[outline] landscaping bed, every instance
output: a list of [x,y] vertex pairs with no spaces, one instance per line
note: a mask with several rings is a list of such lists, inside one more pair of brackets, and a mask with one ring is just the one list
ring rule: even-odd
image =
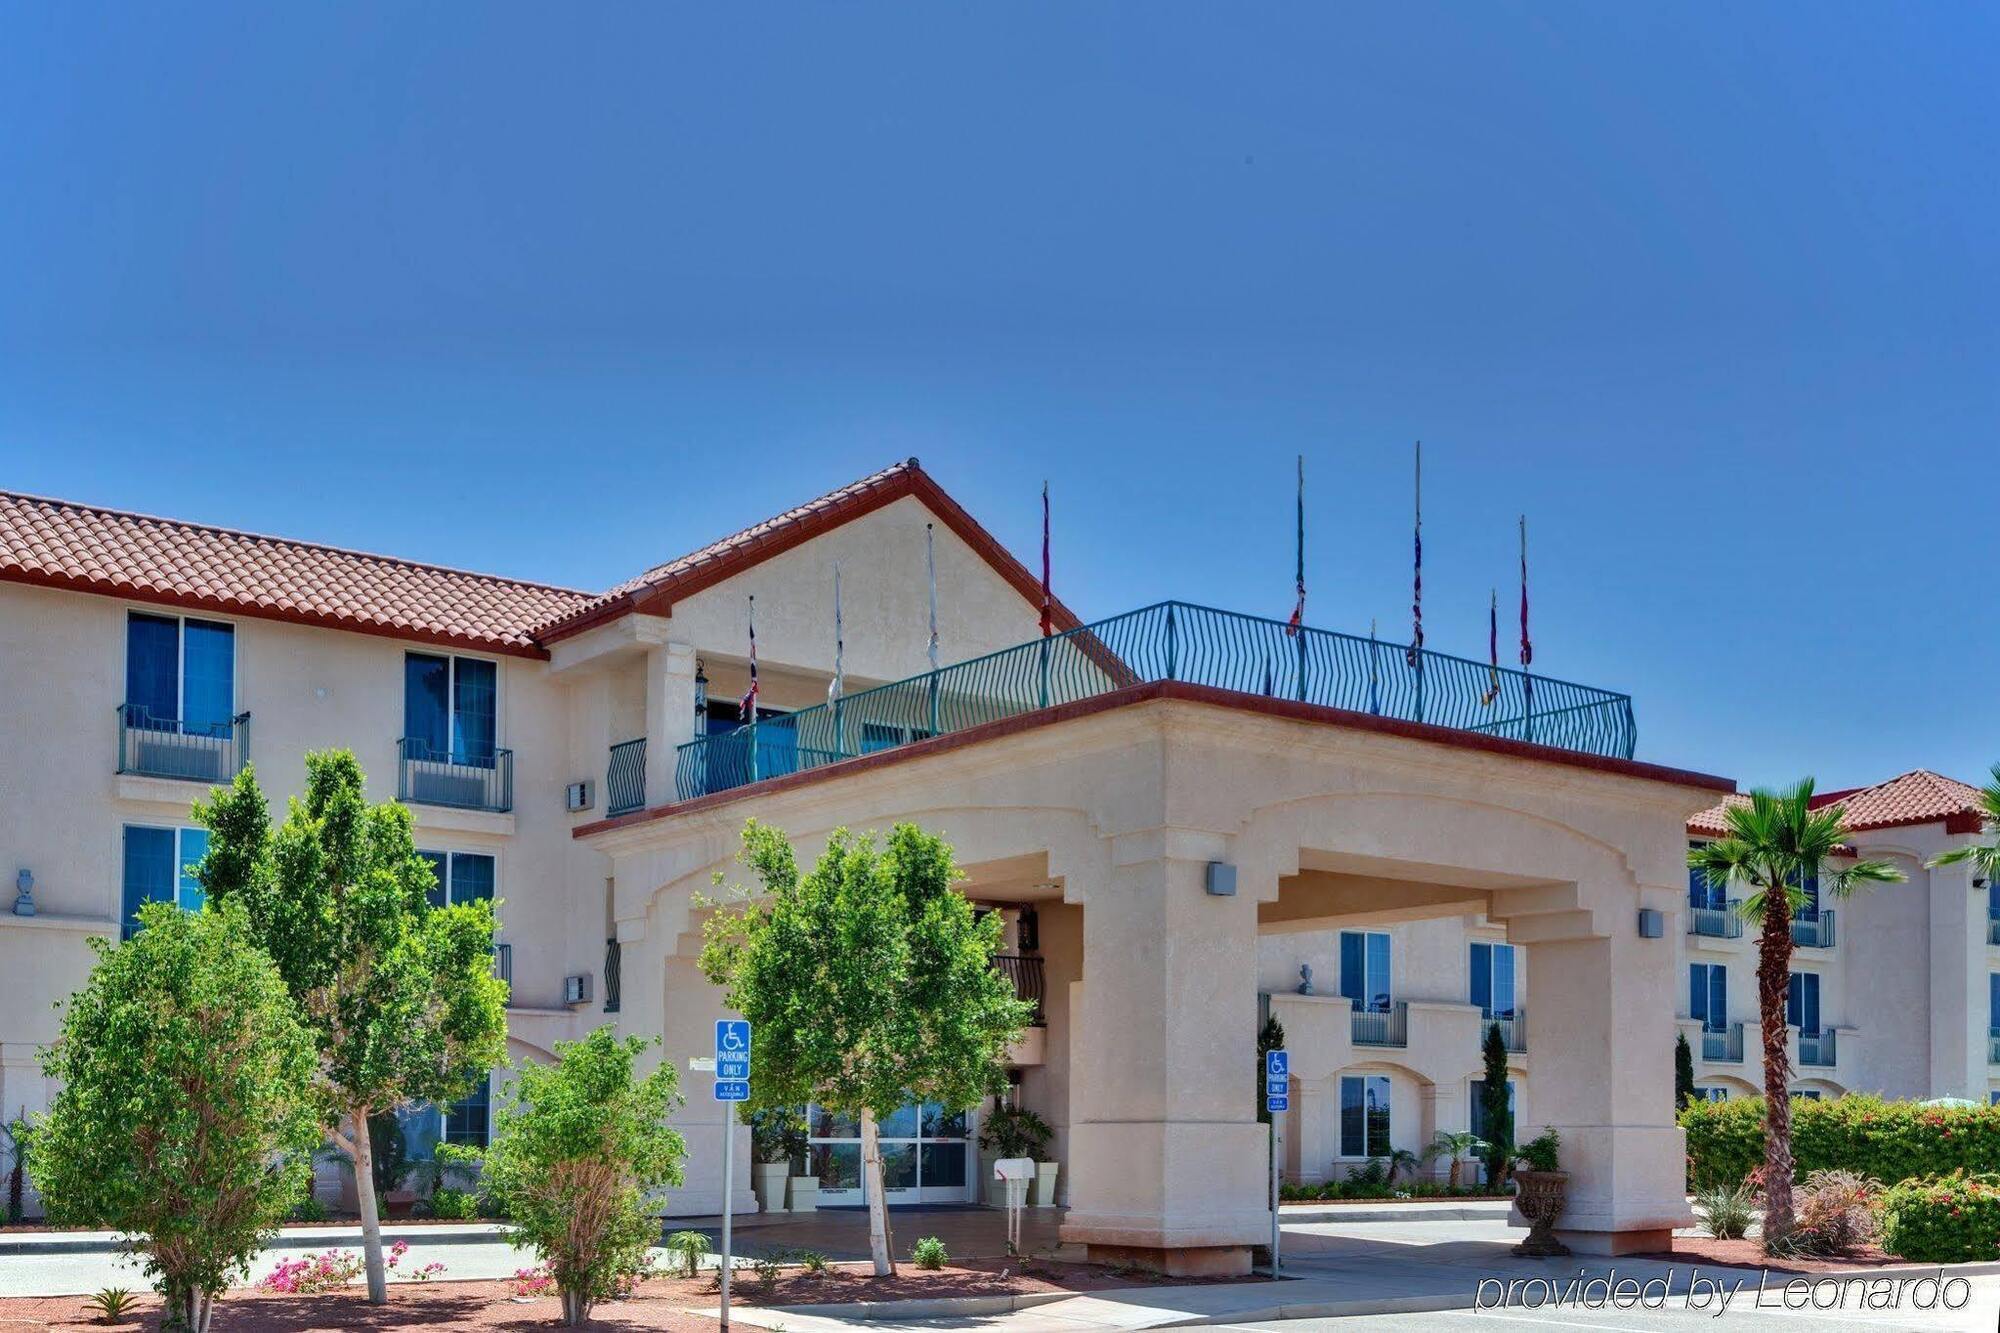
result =
[[[559,1307],[554,1297],[517,1300],[512,1281],[441,1281],[391,1284],[389,1305],[372,1308],[359,1285],[316,1296],[279,1295],[250,1289],[234,1289],[216,1305],[212,1333],[314,1333],[318,1330],[387,1330],[416,1325],[446,1329],[549,1329],[557,1327]],[[868,1264],[834,1264],[817,1276],[789,1268],[768,1288],[743,1268],[732,1284],[732,1306],[775,1306],[1097,1291],[1145,1285],[1187,1285],[1260,1279],[1175,1279],[1133,1270],[1064,1263],[993,1260],[949,1265],[941,1271],[920,1271],[905,1261],[894,1278],[873,1279]],[[656,1278],[645,1281],[629,1299],[598,1305],[587,1327],[705,1333],[718,1327],[714,1318],[686,1313],[689,1308],[712,1308],[719,1299],[709,1276],[695,1278]],[[0,1299],[0,1326],[74,1330],[103,1329],[80,1296]],[[134,1313],[120,1326],[129,1330],[158,1327],[159,1300],[152,1293],[135,1294]]]
[[1672,1252],[1635,1256],[1667,1262],[1748,1268],[1786,1274],[1814,1274],[1855,1271],[1885,1267],[1925,1267],[1911,1261],[1886,1254],[1876,1245],[1864,1245],[1845,1255],[1821,1257],[1777,1257],[1766,1255],[1761,1240],[1752,1238],[1722,1240],[1703,1236],[1674,1236]]

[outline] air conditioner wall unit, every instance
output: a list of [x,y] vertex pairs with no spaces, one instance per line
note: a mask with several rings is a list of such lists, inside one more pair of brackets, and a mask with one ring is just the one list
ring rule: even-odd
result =
[[592,976],[588,974],[573,974],[565,977],[563,987],[563,1001],[565,1005],[579,1005],[589,1003],[593,996]]
[[588,779],[568,784],[565,789],[566,809],[570,812],[579,812],[591,809],[594,804],[594,781]]

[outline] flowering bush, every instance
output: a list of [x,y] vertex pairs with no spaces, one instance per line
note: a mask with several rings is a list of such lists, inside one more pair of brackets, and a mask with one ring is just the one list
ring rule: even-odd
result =
[[1907,1180],[1885,1192],[1882,1202],[1882,1239],[1885,1250],[1899,1257],[1926,1263],[1979,1261],[2000,1258],[2000,1175],[1969,1175],[1959,1172],[1938,1179]]
[[514,1295],[519,1298],[534,1298],[553,1294],[556,1289],[555,1281],[546,1264],[539,1264],[534,1267],[517,1269],[512,1279]]
[[[352,1250],[329,1249],[319,1254],[293,1260],[280,1261],[274,1270],[256,1284],[258,1289],[288,1295],[317,1295],[343,1286],[363,1274],[366,1261]],[[447,1271],[444,1264],[434,1261],[399,1275],[409,1280],[423,1282],[432,1280]],[[409,1242],[399,1239],[393,1243],[385,1257],[385,1269],[396,1273],[407,1254]]]

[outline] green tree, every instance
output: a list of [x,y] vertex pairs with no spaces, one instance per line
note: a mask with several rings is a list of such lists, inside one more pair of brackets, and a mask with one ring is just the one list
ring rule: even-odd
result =
[[898,824],[879,851],[873,838],[836,829],[812,872],[801,875],[791,846],[781,831],[752,821],[746,826],[741,858],[759,881],[763,895],[711,916],[704,927],[703,974],[726,990],[727,1004],[753,1023],[752,1078],[758,1105],[798,1105],[811,1102],[860,1118],[864,1183],[870,1211],[871,1249],[877,1276],[894,1273],[882,1179],[878,1120],[913,1098],[966,1108],[1001,1089],[1005,1048],[1020,1036],[1032,1012],[991,964],[1002,934],[997,913],[978,918],[954,884],[959,876],[947,843],[911,824]]
[[1499,1023],[1489,1023],[1482,1045],[1483,1070],[1480,1102],[1484,1120],[1485,1157],[1488,1189],[1497,1191],[1504,1180],[1512,1157],[1514,1130],[1508,1090],[1508,1050]]
[[310,1154],[320,1140],[321,1112],[314,1083],[315,1047],[279,974],[253,939],[242,907],[222,904],[194,914],[157,902],[140,909],[141,931],[122,946],[93,938],[99,956],[85,987],[68,1001],[59,1038],[42,1056],[43,1073],[62,1085],[49,1113],[37,1119],[29,1170],[54,1223],[112,1228],[127,1235],[165,1301],[165,1327],[206,1333],[214,1300],[270,1240],[310,1179]]
[[329,1138],[355,1167],[370,1302],[386,1303],[386,1286],[368,1121],[371,1116],[418,1102],[450,1103],[505,1059],[505,985],[492,975],[493,914],[485,901],[434,908],[426,896],[436,883],[431,867],[415,850],[409,811],[398,803],[366,804],[363,773],[350,751],[308,753],[306,795],[290,802],[284,823],[274,830],[252,766],[194,812],[212,837],[196,875],[211,901],[244,905],[253,935],[273,960],[316,1039]]
[[1684,1032],[1678,1032],[1674,1054],[1675,1068],[1675,1106],[1676,1114],[1685,1109],[1696,1096],[1696,1087],[1691,1047]]
[[1448,1162],[1448,1187],[1455,1190],[1461,1185],[1462,1161],[1465,1156],[1482,1154],[1489,1148],[1485,1141],[1470,1131],[1438,1131],[1423,1151],[1420,1161],[1426,1163],[1441,1157]]
[[1844,806],[1814,807],[1814,781],[1810,777],[1783,792],[1752,790],[1747,801],[1726,806],[1727,834],[1689,850],[1688,861],[1713,886],[1741,885],[1746,891],[1740,911],[1759,927],[1757,985],[1764,1065],[1766,1134],[1764,1242],[1767,1250],[1783,1244],[1795,1226],[1786,1007],[1794,945],[1791,922],[1807,901],[1803,886],[1809,877],[1817,876],[1821,894],[1844,898],[1862,884],[1900,881],[1906,876],[1883,860],[1829,863],[1844,834]]
[[[1989,841],[1971,843],[1948,851],[1931,859],[1927,864],[1932,867],[1970,862],[1973,868],[1975,880],[1991,885],[2000,879],[2000,763],[1991,768],[1991,781],[1981,788],[1977,801],[1982,815],[1983,830]],[[1990,891],[2000,892],[2000,887]]]
[[516,1101],[499,1109],[483,1182],[511,1220],[519,1237],[537,1251],[561,1293],[563,1323],[581,1325],[596,1301],[625,1293],[643,1270],[649,1247],[659,1238],[659,1222],[646,1208],[647,1193],[683,1182],[684,1142],[666,1121],[680,1103],[673,1066],[665,1062],[635,1082],[634,1064],[649,1044],[634,1036],[620,1041],[608,1025],[575,1042],[557,1042],[555,1064],[525,1064],[516,1079]]

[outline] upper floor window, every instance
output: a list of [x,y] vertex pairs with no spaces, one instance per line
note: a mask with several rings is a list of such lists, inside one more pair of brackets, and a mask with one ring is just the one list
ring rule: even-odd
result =
[[123,855],[121,938],[128,939],[139,929],[137,912],[144,903],[156,901],[175,902],[185,910],[199,910],[206,899],[192,871],[207,852],[209,835],[205,829],[129,825],[124,828]]
[[1349,998],[1355,1011],[1387,1012],[1393,1008],[1392,939],[1386,932],[1341,931],[1340,937],[1341,976],[1340,980],[1341,994]]
[[1727,969],[1723,964],[1695,963],[1689,965],[1689,1018],[1701,1021],[1705,1030],[1719,1032],[1728,1029]]
[[[1704,870],[1690,865],[1688,872],[1688,901],[1691,909],[1721,910],[1727,906],[1727,886],[1711,884]],[[1697,850],[1706,845],[1703,841],[1691,841],[1687,844],[1690,850]]]
[[1820,1007],[1821,979],[1818,973],[1792,972],[1789,978],[1786,1011],[1786,1022],[1804,1033],[1816,1034],[1822,1032]]
[[412,744],[408,759],[449,762],[478,767],[493,767],[497,748],[497,666],[492,661],[412,652],[406,655],[404,737]]
[[437,882],[427,897],[433,908],[479,900],[491,901],[494,895],[495,875],[495,858],[487,854],[420,850],[418,854],[431,864]]
[[1510,1019],[1516,1014],[1516,956],[1514,947],[1507,944],[1474,941],[1470,946],[1470,1003],[1480,1006],[1483,1019]]
[[189,733],[227,735],[235,710],[233,625],[173,616],[134,612],[128,615],[125,702],[130,723],[177,721]]
[[2000,1035],[2000,973],[1989,973],[1989,1031]]
[[1795,919],[1808,922],[1818,920],[1820,911],[1819,873],[1815,870],[1801,877],[1795,873],[1788,881],[1792,886],[1801,890],[1804,896],[1804,902],[1795,913]]

